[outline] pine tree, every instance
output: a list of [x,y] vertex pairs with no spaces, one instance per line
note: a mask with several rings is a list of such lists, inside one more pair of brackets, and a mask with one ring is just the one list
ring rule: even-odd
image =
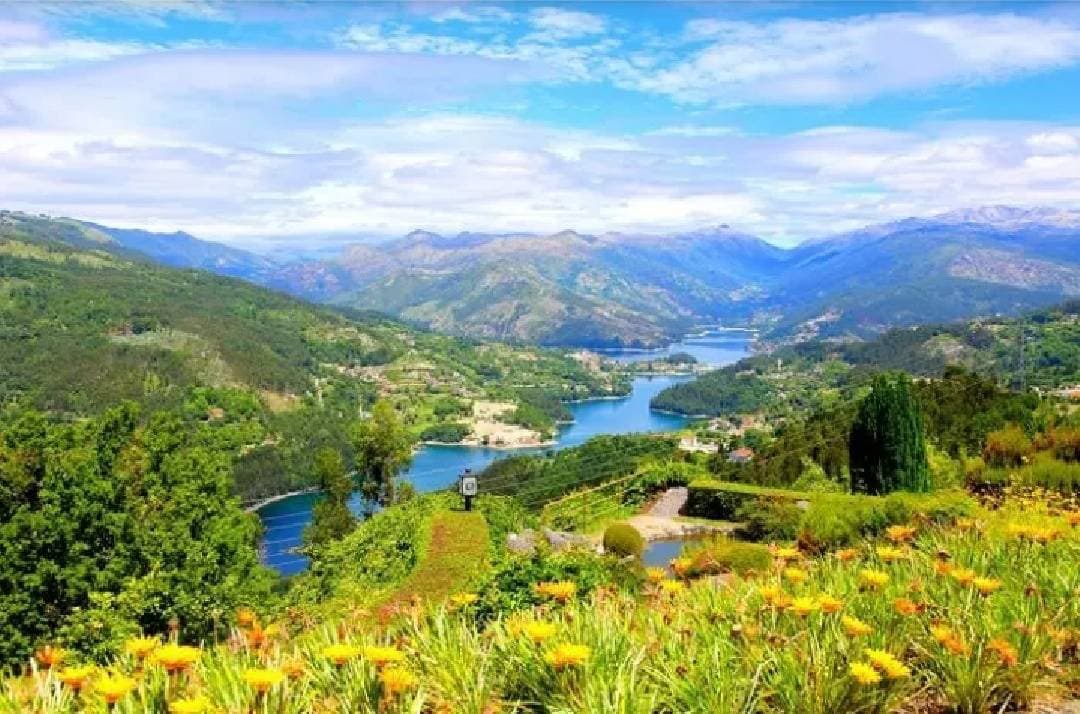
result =
[[897,490],[924,492],[929,489],[929,471],[921,412],[912,392],[910,379],[904,374],[892,375],[881,374],[874,378],[870,392],[861,403],[850,433],[849,452],[852,492],[882,494]]
[[348,506],[348,502],[354,490],[353,481],[347,473],[341,454],[332,448],[324,447],[316,452],[314,459],[314,470],[317,483],[322,493],[322,498],[314,505],[312,522],[304,532],[305,542],[309,545],[318,547],[341,538],[353,530],[356,524],[355,519]]

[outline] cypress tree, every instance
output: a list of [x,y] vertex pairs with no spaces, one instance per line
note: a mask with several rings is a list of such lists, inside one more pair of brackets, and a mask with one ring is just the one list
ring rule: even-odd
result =
[[881,374],[874,378],[870,392],[861,403],[850,433],[849,452],[852,492],[882,494],[897,490],[923,492],[929,490],[929,471],[921,412],[912,392],[910,379],[904,374],[889,375]]

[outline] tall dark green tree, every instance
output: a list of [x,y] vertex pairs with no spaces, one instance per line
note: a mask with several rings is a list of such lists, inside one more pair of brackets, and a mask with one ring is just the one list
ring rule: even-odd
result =
[[305,542],[316,548],[339,539],[353,530],[356,524],[355,518],[347,505],[354,490],[354,482],[346,471],[344,460],[339,452],[329,447],[322,447],[316,453],[314,459],[314,469],[316,482],[322,493],[322,497],[313,509],[313,520],[304,533]]
[[357,425],[354,439],[356,470],[360,480],[362,495],[369,504],[388,505],[394,502],[396,476],[412,461],[412,441],[390,402],[381,400],[373,406],[372,416]]
[[929,471],[921,412],[912,392],[910,377],[902,374],[880,374],[873,379],[870,392],[861,403],[850,433],[849,452],[852,491],[871,494],[882,494],[897,490],[924,491],[929,490]]

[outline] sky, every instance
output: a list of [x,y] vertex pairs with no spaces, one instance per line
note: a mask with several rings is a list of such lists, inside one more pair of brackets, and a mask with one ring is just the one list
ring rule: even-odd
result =
[[115,226],[175,231],[261,250],[397,236],[418,228],[440,232],[676,232],[725,223],[783,245],[893,219],[992,204],[1080,207],[1080,4],[936,3],[620,2],[224,3],[194,0],[70,1],[56,4],[17,2],[0,5],[0,208],[76,217]]

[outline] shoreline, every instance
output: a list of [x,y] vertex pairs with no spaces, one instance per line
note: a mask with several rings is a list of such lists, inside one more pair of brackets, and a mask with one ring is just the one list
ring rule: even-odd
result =
[[261,509],[272,504],[292,497],[314,493],[318,493],[319,489],[315,487],[309,487],[302,489],[264,498],[255,502],[255,503],[244,508],[245,513],[256,513]]
[[533,444],[491,445],[487,445],[476,443],[450,442],[424,441],[419,442],[419,446],[431,446],[476,449],[482,449],[503,450],[510,451],[520,449],[531,449],[548,447],[558,445],[558,440],[549,440]]

